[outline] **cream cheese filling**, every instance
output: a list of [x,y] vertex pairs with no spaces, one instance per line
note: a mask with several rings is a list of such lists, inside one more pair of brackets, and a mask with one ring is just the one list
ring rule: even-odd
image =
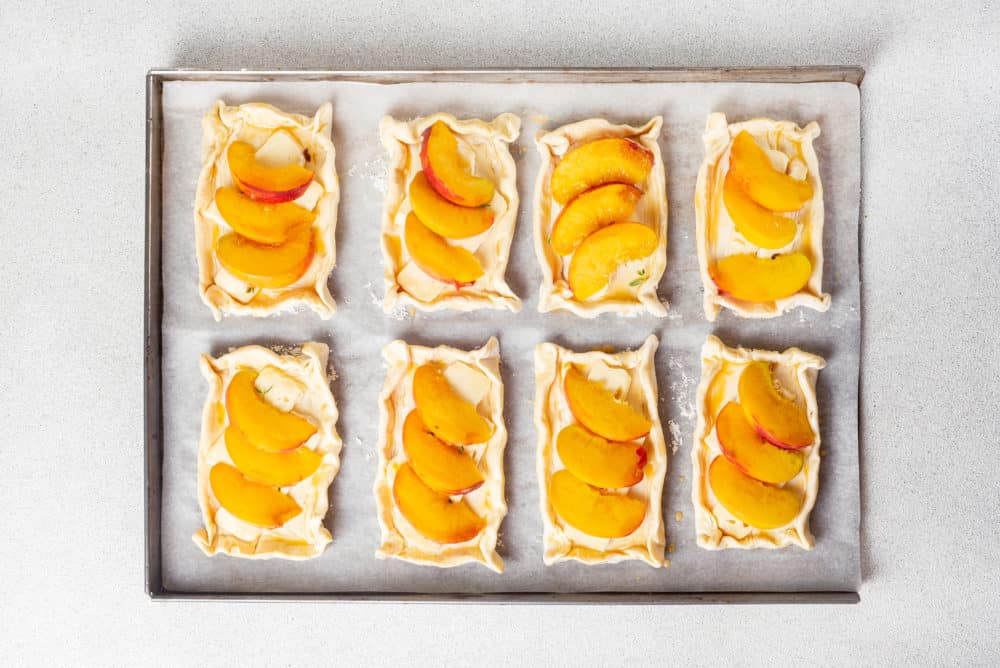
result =
[[[489,123],[478,119],[460,120],[448,113],[436,113],[407,122],[385,116],[380,123],[380,137],[390,157],[383,215],[381,244],[383,253],[385,294],[383,304],[386,313],[391,312],[397,304],[412,305],[421,310],[449,309],[466,311],[484,308],[505,308],[515,312],[520,310],[521,302],[506,283],[505,274],[516,221],[519,199],[516,183],[516,166],[508,148],[520,133],[520,118],[505,112]],[[472,284],[459,288],[430,276],[413,261],[406,247],[403,232],[407,215],[412,211],[407,193],[410,182],[422,168],[420,157],[423,132],[438,121],[445,123],[455,133],[460,153],[474,175],[490,179],[497,189],[489,206],[494,211],[494,221],[490,228],[472,238],[447,240],[449,244],[462,247],[475,254],[485,273]]]
[[[285,113],[269,105],[256,103],[230,107],[219,101],[203,118],[203,156],[194,211],[201,297],[218,321],[223,313],[242,315],[264,316],[304,304],[324,318],[330,318],[336,307],[327,285],[329,275],[335,263],[335,231],[339,198],[339,184],[335,169],[335,151],[331,139],[332,106],[328,103],[321,106],[313,117]],[[315,212],[316,246],[313,258],[303,275],[293,284],[280,288],[255,288],[237,278],[223,268],[216,259],[214,248],[218,239],[231,230],[214,203],[217,188],[234,185],[226,157],[228,148],[235,141],[247,142],[258,149],[265,147],[274,134],[287,132],[304,148],[301,164],[314,171],[314,180],[305,193],[296,200],[296,204]]]
[[[662,489],[667,466],[666,448],[658,413],[657,391],[653,358],[658,343],[655,336],[650,336],[638,350],[618,353],[589,352],[576,353],[551,343],[538,344],[535,351],[536,396],[534,418],[539,438],[536,459],[543,527],[544,562],[547,566],[564,560],[575,560],[589,564],[637,559],[656,567],[663,565],[665,530],[662,517]],[[640,499],[646,503],[646,513],[642,523],[628,536],[608,539],[589,535],[563,521],[555,511],[549,499],[548,486],[553,474],[564,467],[554,444],[561,429],[577,422],[568,405],[563,389],[565,374],[572,365],[589,378],[602,384],[651,419],[653,425],[648,435],[634,442],[644,444],[648,457],[643,479],[634,486],[614,491]]]
[[[202,427],[198,451],[198,497],[205,526],[194,533],[193,540],[208,555],[223,553],[240,557],[265,559],[274,557],[304,559],[319,556],[331,540],[331,534],[322,524],[328,510],[328,488],[339,470],[342,442],[336,430],[338,412],[327,379],[328,347],[323,343],[307,342],[296,352],[281,355],[261,346],[244,346],[218,358],[203,354],[199,368],[211,387],[203,409]],[[293,498],[303,511],[279,528],[262,528],[239,519],[220,506],[211,489],[208,472],[219,462],[233,464],[225,445],[224,432],[229,423],[225,407],[225,391],[234,375],[242,369],[258,370],[257,386],[268,401],[282,410],[290,410],[307,419],[317,427],[317,432],[303,445],[323,455],[321,464],[313,474],[296,484],[278,489]]]
[[[503,562],[496,550],[499,528],[507,512],[504,489],[503,455],[507,437],[503,416],[503,385],[499,368],[499,342],[492,336],[483,347],[468,352],[444,346],[434,348],[411,346],[400,340],[389,343],[382,352],[389,370],[380,397],[379,465],[374,490],[382,536],[381,544],[376,553],[377,558],[396,558],[413,563],[445,567],[451,567],[470,562],[478,562],[499,573],[503,572]],[[408,460],[402,442],[402,427],[407,415],[416,408],[412,391],[412,377],[416,367],[435,361],[443,366],[446,377],[459,394],[475,402],[478,412],[494,425],[494,432],[488,442],[464,446],[465,452],[475,460],[486,481],[479,488],[461,496],[476,514],[485,519],[485,528],[475,537],[462,543],[442,544],[419,533],[401,513],[395,503],[392,492],[396,471]]]
[[[821,357],[793,348],[780,352],[727,347],[716,337],[709,335],[702,349],[702,373],[697,395],[697,420],[692,453],[693,471],[692,499],[695,509],[695,522],[698,546],[708,549],[744,548],[778,548],[793,544],[809,550],[815,545],[809,527],[809,517],[818,493],[820,457],[820,436],[818,410],[815,389],[816,376],[826,363]],[[802,450],[805,458],[802,472],[782,486],[797,492],[802,500],[802,506],[796,518],[783,528],[765,530],[751,527],[735,517],[716,499],[707,478],[708,467],[715,458],[723,455],[715,431],[715,421],[722,408],[731,401],[739,402],[738,389],[739,377],[746,365],[754,360],[772,363],[772,373],[779,391],[805,407],[810,424],[816,437],[813,444]]]

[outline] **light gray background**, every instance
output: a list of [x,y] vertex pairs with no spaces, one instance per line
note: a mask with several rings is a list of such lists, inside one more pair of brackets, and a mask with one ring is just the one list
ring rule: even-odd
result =
[[[511,1],[500,8],[474,8],[427,0],[419,4],[306,2],[144,6],[127,3],[4,3],[0,8],[0,107],[7,203],[0,211],[0,338],[0,416],[3,482],[0,486],[0,652],[6,664],[153,665],[460,663],[633,665],[659,663],[995,663],[1000,657],[996,513],[999,504],[995,398],[999,392],[997,239],[1000,8],[983,2],[894,3],[784,2],[741,12],[718,3],[570,3],[564,9]],[[862,89],[863,171],[862,231],[863,333],[861,429],[863,513],[862,603],[853,607],[487,607],[296,604],[152,604],[142,592],[142,309],[144,72],[151,66],[271,67],[748,65],[860,64],[869,71]]]

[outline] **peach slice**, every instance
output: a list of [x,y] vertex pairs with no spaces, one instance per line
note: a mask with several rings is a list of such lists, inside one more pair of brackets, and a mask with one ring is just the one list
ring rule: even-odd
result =
[[422,223],[438,234],[449,239],[461,239],[475,236],[485,231],[494,223],[494,210],[485,207],[471,208],[456,205],[440,196],[429,183],[425,172],[418,172],[409,184],[408,195],[412,209]]
[[472,458],[455,447],[441,441],[428,429],[420,417],[419,412],[415,410],[409,413],[404,422],[402,436],[403,446],[413,468],[422,481],[437,492],[448,495],[457,495],[467,493],[476,489],[483,484],[484,478]]
[[763,207],[772,211],[785,212],[797,211],[813,197],[813,186],[806,180],[798,180],[775,170],[766,152],[759,146],[748,132],[744,130],[735,137],[732,143],[730,157],[730,172],[735,180],[748,196]]
[[562,210],[554,223],[551,235],[551,245],[558,255],[567,255],[573,252],[585,238],[595,231],[609,224],[626,220],[631,216],[643,192],[630,184],[614,183],[593,188],[574,197]]
[[652,427],[652,422],[633,408],[626,402],[618,399],[602,385],[589,379],[574,367],[570,367],[566,372],[564,384],[565,395],[571,411],[577,420],[592,432],[608,440],[621,442],[634,440],[646,435]]
[[739,399],[746,417],[756,431],[769,442],[779,447],[792,450],[804,448],[812,444],[815,437],[806,413],[795,401],[780,394],[774,385],[770,367],[767,363],[756,361],[748,364],[741,374],[738,384]]
[[237,427],[231,425],[223,432],[227,451],[237,469],[250,480],[261,484],[280,487],[294,485],[313,474],[322,462],[323,456],[307,447],[300,446],[288,452],[271,452],[255,447]]
[[777,447],[762,438],[747,420],[739,403],[731,402],[726,404],[718,416],[716,423],[717,436],[723,453],[730,461],[746,474],[763,482],[781,484],[791,480],[801,471],[803,464],[803,457],[800,452]]
[[393,488],[393,496],[396,504],[401,513],[419,533],[437,542],[446,544],[464,542],[473,538],[485,528],[485,521],[475,513],[463,498],[454,503],[448,496],[435,491],[421,480],[409,464],[403,464],[396,473]]
[[776,249],[786,247],[795,237],[798,228],[795,220],[774,213],[758,204],[745,193],[735,179],[731,171],[726,174],[723,189],[723,201],[738,233],[754,245],[766,249]]
[[270,167],[259,164],[256,159],[254,147],[246,142],[235,141],[231,143],[227,151],[227,159],[233,180],[237,187],[249,197],[260,202],[273,203],[280,203],[293,201],[305,193],[314,177],[313,172],[306,168],[295,164],[279,167]]
[[657,235],[652,229],[639,223],[630,222],[613,224],[593,232],[580,245],[571,259],[568,275],[568,282],[576,299],[583,301],[591,297],[606,287],[612,274],[620,264],[645,257],[651,254],[657,247]]
[[578,425],[570,425],[561,430],[557,438],[556,447],[560,458],[566,468],[582,481],[597,487],[610,489],[628,487],[638,483],[643,477],[643,468],[647,460],[647,452],[643,446],[627,443],[610,442],[589,432]]
[[259,202],[244,195],[237,188],[223,187],[216,191],[215,202],[223,218],[237,234],[259,243],[275,245],[284,243],[287,239],[290,231],[302,225],[311,224],[315,218],[315,214],[291,202],[275,204]]
[[406,219],[404,233],[406,247],[413,259],[426,273],[443,282],[453,283],[457,287],[471,284],[483,275],[484,271],[481,264],[474,254],[459,246],[452,246],[440,236],[426,226],[411,212]]
[[724,456],[717,456],[709,466],[708,479],[716,499],[736,518],[749,525],[759,529],[775,529],[786,525],[798,515],[801,505],[799,496],[793,491],[763,483],[745,474]]
[[495,190],[493,182],[488,179],[472,175],[459,154],[457,138],[448,125],[440,120],[424,131],[420,154],[421,164],[428,181],[438,194],[456,205],[467,207],[478,207],[487,205],[492,200]]
[[234,233],[228,233],[218,240],[216,248],[216,256],[220,264],[235,276],[252,285],[262,288],[278,288],[290,285],[299,279],[308,268],[314,254],[314,233],[311,225],[305,224],[291,231],[286,242],[279,246],[272,246],[257,243]]
[[254,371],[245,369],[236,373],[230,381],[226,391],[225,401],[230,423],[236,426],[256,448],[272,452],[288,451],[296,448],[310,438],[317,430],[313,424],[304,418],[289,412],[283,412],[266,401],[254,384],[258,374]]
[[301,512],[301,507],[293,498],[271,487],[249,480],[233,466],[221,462],[214,465],[210,471],[209,478],[212,491],[221,506],[240,520],[264,528],[276,528],[283,525]]
[[467,445],[486,441],[493,435],[493,425],[478,413],[475,406],[461,398],[448,381],[439,367],[433,364],[425,364],[416,369],[413,376],[413,395],[417,410],[422,421],[438,438],[455,445]]
[[625,495],[610,492],[596,488],[580,480],[567,469],[563,469],[554,473],[549,484],[549,497],[555,511],[562,519],[575,528],[589,535],[604,538],[615,538],[627,536],[636,530],[641,524],[645,516],[646,505],[642,500]]
[[610,137],[587,142],[569,150],[554,167],[550,181],[552,197],[561,204],[565,204],[579,194],[596,186],[612,182],[632,184],[639,184],[646,180],[653,166],[654,158],[653,153],[632,140],[621,138]]
[[722,258],[709,273],[721,293],[726,294],[743,301],[757,303],[774,301],[788,297],[797,293],[807,284],[812,272],[812,265],[807,256],[800,252],[786,253],[770,258],[760,258],[753,254],[739,254]]

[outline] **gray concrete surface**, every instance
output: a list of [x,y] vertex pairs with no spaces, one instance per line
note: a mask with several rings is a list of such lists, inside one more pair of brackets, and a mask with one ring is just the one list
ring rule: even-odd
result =
[[[821,664],[994,664],[1000,661],[996,512],[1000,504],[996,398],[1000,392],[997,238],[1000,8],[988,2],[812,3],[785,1],[739,11],[720,3],[509,2],[495,8],[425,2],[163,3],[4,2],[0,10],[0,113],[6,205],[0,208],[0,451],[2,455],[0,569],[0,652],[6,665],[460,665],[599,665],[816,663]],[[862,420],[864,579],[861,604],[853,607],[465,607],[409,605],[202,604],[150,603],[142,591],[142,312],[144,72],[152,66],[386,68],[390,67],[771,65],[860,63],[869,71],[863,87],[863,251],[864,332]]]

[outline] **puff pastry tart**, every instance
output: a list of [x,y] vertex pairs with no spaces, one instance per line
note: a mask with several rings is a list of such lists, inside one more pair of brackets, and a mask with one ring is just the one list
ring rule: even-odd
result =
[[539,344],[535,350],[536,397],[534,418],[538,434],[537,467],[543,523],[544,562],[547,566],[562,560],[575,560],[588,564],[636,559],[657,567],[663,564],[665,536],[661,505],[663,483],[667,465],[666,448],[658,415],[657,392],[653,356],[657,346],[657,338],[651,335],[638,350],[618,353],[592,352],[576,353],[550,343]]
[[723,306],[745,318],[774,318],[799,305],[826,312],[830,305],[830,296],[822,292],[824,206],[818,161],[812,142],[821,132],[815,121],[802,128],[791,122],[759,118],[729,125],[723,113],[710,113],[703,138],[706,154],[698,175],[696,193],[697,241],[706,317],[713,321]]
[[693,452],[693,497],[698,546],[708,549],[743,548],[781,548],[792,544],[810,550],[814,544],[808,521],[818,493],[820,432],[815,386],[818,370],[825,366],[823,358],[792,348],[779,352],[726,347],[718,338],[709,335],[702,349],[702,373],[697,395],[697,418]]
[[267,104],[248,104],[232,107],[220,101],[203,118],[202,166],[196,194],[194,220],[201,296],[217,320],[224,314],[264,316],[305,304],[325,319],[331,316],[335,307],[326,282],[335,263],[335,232],[339,194],[331,132],[332,105],[324,103],[312,118],[283,112]]
[[470,562],[480,563],[497,572],[503,572],[503,563],[496,550],[499,527],[507,511],[504,493],[503,455],[507,434],[503,419],[503,386],[499,369],[499,343],[493,337],[482,347],[468,352],[445,346],[433,348],[410,345],[397,339],[382,350],[389,371],[380,396],[379,466],[374,489],[382,538],[376,557],[395,558],[417,564],[450,567]]
[[338,412],[328,384],[327,371],[328,348],[324,344],[310,342],[284,355],[256,345],[242,347],[218,358],[202,355],[200,368],[210,387],[204,406],[198,454],[198,496],[205,527],[197,530],[193,539],[207,555],[223,553],[238,557],[304,559],[320,555],[332,538],[323,521],[328,509],[328,488],[339,470],[342,442],[336,430]]
[[385,293],[383,305],[387,314],[400,304],[427,311],[445,309],[467,311],[486,308],[503,308],[519,312],[521,303],[508,286],[504,277],[516,221],[519,200],[516,185],[516,166],[508,148],[520,132],[520,118],[507,112],[488,122],[476,119],[460,120],[448,113],[438,113],[406,122],[385,116],[380,123],[380,137],[389,155],[388,180],[382,227]]
[[646,311],[658,316],[666,316],[666,308],[655,293],[666,264],[667,222],[667,201],[664,166],[657,142],[663,119],[657,116],[642,126],[614,125],[603,119],[589,119],[538,134],[536,142],[542,161],[536,186],[533,231],[535,250],[543,271],[538,311],[567,310],[588,319],[606,311],[629,315]]

